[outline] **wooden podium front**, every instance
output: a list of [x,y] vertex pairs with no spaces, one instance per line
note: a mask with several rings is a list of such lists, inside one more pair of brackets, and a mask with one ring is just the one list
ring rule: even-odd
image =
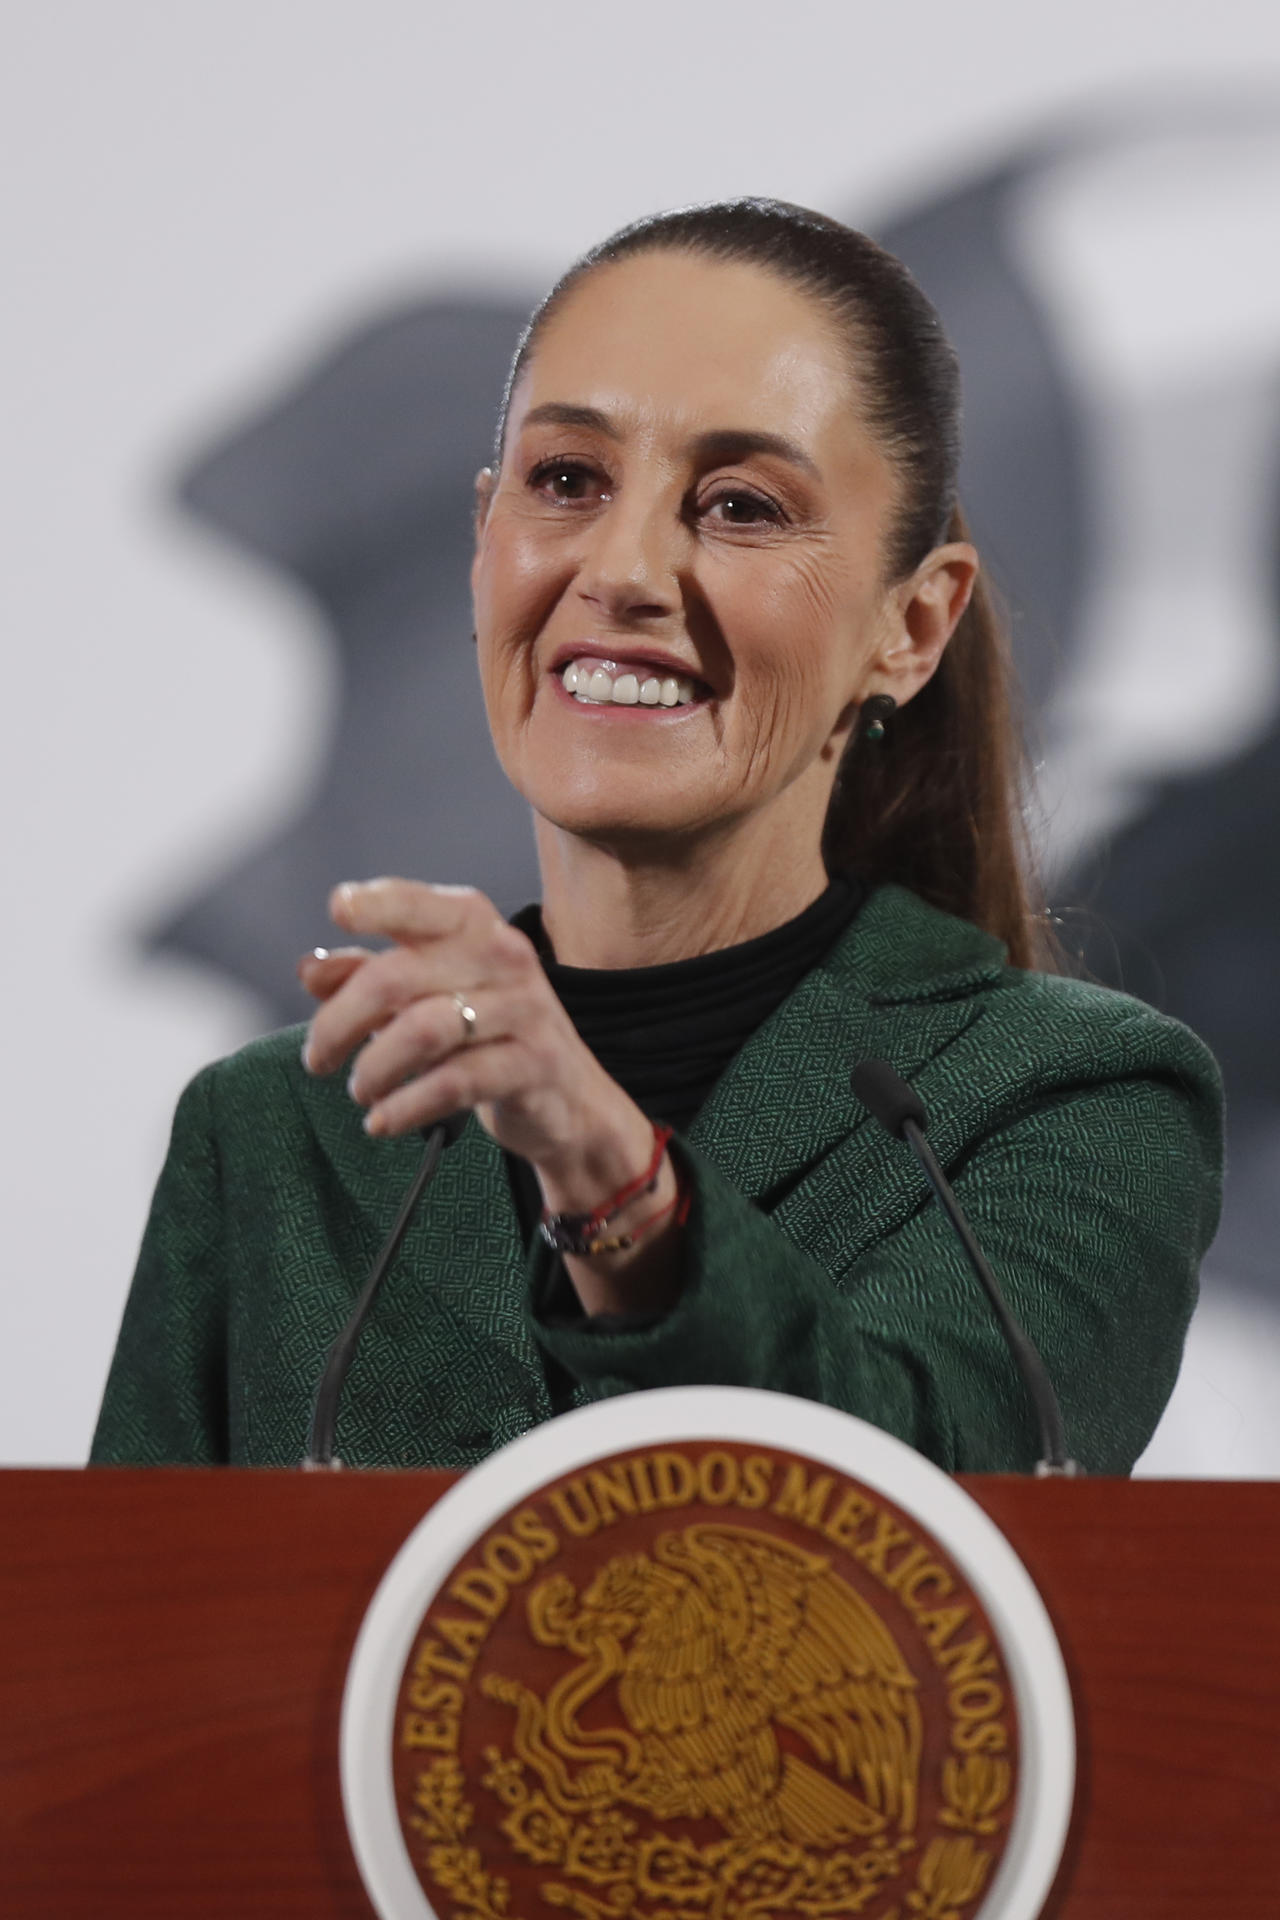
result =
[[[363,1920],[371,1913],[346,1838],[338,1776],[338,1721],[346,1667],[364,1610],[396,1549],[453,1477],[444,1473],[301,1473],[189,1470],[15,1471],[0,1473],[0,1914],[18,1920],[266,1920]],[[1038,1585],[1063,1647],[1075,1698],[1080,1751],[1075,1811],[1063,1865],[1044,1914],[1069,1920],[1276,1920],[1280,1912],[1280,1484],[1042,1480],[973,1476],[961,1482],[1004,1532]]]

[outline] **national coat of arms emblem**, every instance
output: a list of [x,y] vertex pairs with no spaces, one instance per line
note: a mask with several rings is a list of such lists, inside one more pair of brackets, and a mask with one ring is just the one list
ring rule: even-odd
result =
[[689,1442],[615,1454],[548,1483],[500,1516],[446,1574],[412,1638],[395,1705],[392,1765],[400,1833],[431,1910],[449,1920],[528,1920],[552,1907],[585,1920],[973,1920],[1005,1847],[1017,1802],[1018,1728],[1014,1692],[997,1639],[977,1595],[945,1548],[883,1495],[814,1459],[739,1441]]

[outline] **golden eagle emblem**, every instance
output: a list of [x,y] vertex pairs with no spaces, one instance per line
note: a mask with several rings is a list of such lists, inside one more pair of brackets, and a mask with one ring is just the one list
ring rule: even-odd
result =
[[[564,1574],[546,1578],[529,1595],[526,1618],[536,1641],[572,1653],[575,1663],[541,1696],[518,1680],[490,1672],[484,1691],[515,1710],[514,1757],[540,1779],[548,1816],[575,1817],[622,1805],[662,1819],[712,1819],[736,1850],[774,1841],[803,1849],[910,1843],[916,1821],[922,1735],[916,1681],[886,1625],[824,1557],[753,1529],[711,1523],[662,1534],[647,1553],[620,1554],[603,1565],[580,1594]],[[605,1724],[608,1689],[624,1724]]]

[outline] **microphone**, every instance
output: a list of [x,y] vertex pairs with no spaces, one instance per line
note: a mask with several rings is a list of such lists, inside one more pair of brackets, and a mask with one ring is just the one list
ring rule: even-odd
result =
[[1068,1456],[1060,1406],[1038,1350],[1014,1316],[925,1135],[927,1121],[925,1107],[914,1089],[884,1060],[868,1059],[856,1064],[851,1075],[852,1092],[890,1134],[911,1146],[937,1199],[959,1239],[972,1268],[989,1299],[1035,1415],[1039,1431],[1041,1456],[1035,1469],[1037,1476],[1073,1476],[1081,1472],[1076,1462]]
[[305,1457],[301,1463],[303,1470],[339,1469],[343,1464],[334,1452],[340,1398],[361,1333],[383,1281],[402,1242],[422,1196],[437,1171],[445,1149],[459,1137],[470,1114],[465,1110],[453,1113],[423,1132],[426,1143],[424,1154],[389,1233],[376,1256],[350,1316],[333,1343],[314,1398]]

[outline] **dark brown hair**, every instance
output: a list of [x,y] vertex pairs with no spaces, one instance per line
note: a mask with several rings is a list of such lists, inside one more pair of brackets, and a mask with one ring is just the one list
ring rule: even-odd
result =
[[[937,670],[925,687],[891,719],[882,745],[863,741],[856,726],[838,772],[822,841],[828,867],[854,866],[870,883],[897,881],[932,904],[974,922],[1005,942],[1012,965],[1054,967],[1058,956],[1035,884],[1023,816],[1026,770],[1005,630],[981,578]],[[498,424],[499,461],[510,399],[542,327],[570,291],[594,269],[648,251],[682,251],[770,270],[820,299],[841,327],[854,360],[863,420],[882,442],[898,473],[902,498],[885,565],[890,582],[905,579],[938,543],[968,538],[955,493],[960,446],[960,387],[957,360],[936,312],[903,264],[866,236],[821,214],[782,202],[754,198],[682,209],[637,221],[590,250],[565,273],[535,311],[517,349]]]

